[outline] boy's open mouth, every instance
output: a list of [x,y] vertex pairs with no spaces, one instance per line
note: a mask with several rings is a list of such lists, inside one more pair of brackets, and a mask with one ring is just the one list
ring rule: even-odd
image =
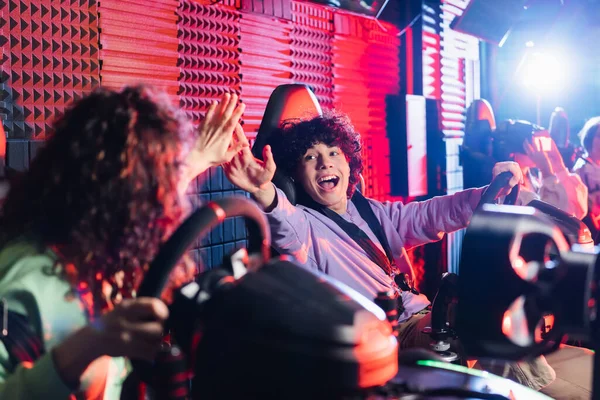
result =
[[318,186],[325,190],[331,190],[335,188],[338,184],[340,180],[340,178],[334,175],[326,175],[317,179],[317,182]]

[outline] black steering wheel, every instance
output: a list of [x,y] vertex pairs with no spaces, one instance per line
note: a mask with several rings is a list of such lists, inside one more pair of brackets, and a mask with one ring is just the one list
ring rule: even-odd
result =
[[[481,208],[485,204],[495,204],[498,199],[503,188],[505,188],[513,177],[512,173],[508,171],[505,171],[496,176],[482,195],[477,208]],[[504,205],[515,205],[519,194],[520,185],[515,185],[510,192],[505,198],[503,202]]]
[[[245,198],[226,198],[213,201],[198,209],[189,216],[163,245],[152,262],[138,290],[137,297],[152,297],[159,298],[164,288],[170,273],[184,254],[197,239],[202,238],[229,217],[244,217],[248,231],[249,242],[248,247],[248,254],[260,254],[263,258],[261,265],[266,264],[270,258],[270,233],[269,226],[264,215],[255,203]],[[141,380],[147,382],[151,379],[151,372],[152,364],[144,361],[132,360],[134,371]]]

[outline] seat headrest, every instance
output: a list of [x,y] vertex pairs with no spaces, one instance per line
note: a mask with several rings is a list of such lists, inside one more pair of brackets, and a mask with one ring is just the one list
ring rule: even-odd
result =
[[480,151],[481,144],[489,139],[496,128],[494,113],[490,104],[485,99],[475,99],[468,108],[466,112],[465,130],[463,146],[471,148],[473,150]]
[[280,127],[285,120],[292,119],[310,119],[316,116],[322,115],[322,111],[317,99],[313,92],[308,86],[300,84],[285,84],[277,87],[272,93],[267,104],[263,118],[252,150],[255,157],[262,158],[262,150],[269,140],[273,131]]
[[496,130],[496,125],[494,113],[491,104],[487,100],[483,99],[475,99],[472,103],[468,108],[466,112],[466,123],[467,127],[472,123],[483,120],[487,121],[491,130]]
[[492,175],[491,171],[496,161],[491,152],[492,135],[496,128],[496,123],[493,110],[489,102],[483,99],[476,99],[471,103],[466,112],[466,119],[464,136],[460,154],[460,161],[463,166],[463,179],[465,188],[480,187],[486,185],[491,181]]
[[[264,146],[270,142],[271,136],[276,129],[286,120],[293,119],[310,119],[314,117],[322,115],[322,110],[315,95],[308,86],[300,84],[288,84],[278,86],[272,93],[267,104],[263,118],[253,146],[252,151],[255,157],[262,159],[262,153]],[[296,200],[294,183],[292,179],[278,170],[273,179],[273,183],[285,193],[291,203],[295,204]]]

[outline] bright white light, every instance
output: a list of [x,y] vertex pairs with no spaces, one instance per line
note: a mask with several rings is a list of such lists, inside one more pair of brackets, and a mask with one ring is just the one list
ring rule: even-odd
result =
[[535,43],[532,41],[527,41],[525,45],[526,45],[526,47],[530,48],[534,47]]
[[549,92],[556,92],[560,90],[563,84],[566,74],[564,62],[559,62],[556,57],[545,53],[532,53],[528,55],[523,68],[523,82],[527,88],[531,89],[538,93]]

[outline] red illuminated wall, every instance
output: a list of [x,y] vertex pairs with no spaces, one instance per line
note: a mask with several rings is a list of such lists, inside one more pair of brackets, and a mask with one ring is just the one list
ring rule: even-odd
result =
[[336,107],[348,114],[361,134],[365,145],[365,169],[363,175],[365,179],[367,195],[380,200],[390,200],[390,169],[389,154],[390,150],[386,127],[386,96],[399,94],[399,41],[396,28],[382,25],[373,19],[360,18],[347,14],[336,14],[334,21],[335,33],[333,44],[333,78]]
[[[0,73],[2,89],[1,116],[9,141],[8,164],[19,170],[26,169],[53,117],[63,112],[65,105],[87,93],[98,84],[116,89],[128,84],[143,82],[162,88],[196,121],[201,120],[208,105],[227,91],[239,93],[248,107],[244,117],[244,128],[250,139],[256,134],[270,93],[278,85],[286,83],[304,83],[312,87],[324,108],[337,108],[349,114],[364,140],[366,162],[364,175],[367,195],[382,200],[390,198],[389,169],[389,146],[386,136],[385,97],[399,92],[399,41],[397,28],[365,17],[339,12],[306,2],[283,0],[240,1],[228,0],[212,6],[209,1],[175,0],[9,0],[0,2],[0,26],[3,55]],[[245,230],[241,221],[229,220],[198,245],[192,254],[209,265],[218,264],[222,257],[245,240]],[[236,189],[226,180],[220,167],[210,171],[188,194],[194,203],[237,193]]]
[[181,72],[177,64],[181,40],[178,36],[177,22],[178,17],[175,13],[178,0],[102,0],[98,5],[100,34],[100,56],[102,63],[101,77],[103,86],[118,90],[125,84],[144,82],[161,88],[175,97],[178,93],[178,82]]

